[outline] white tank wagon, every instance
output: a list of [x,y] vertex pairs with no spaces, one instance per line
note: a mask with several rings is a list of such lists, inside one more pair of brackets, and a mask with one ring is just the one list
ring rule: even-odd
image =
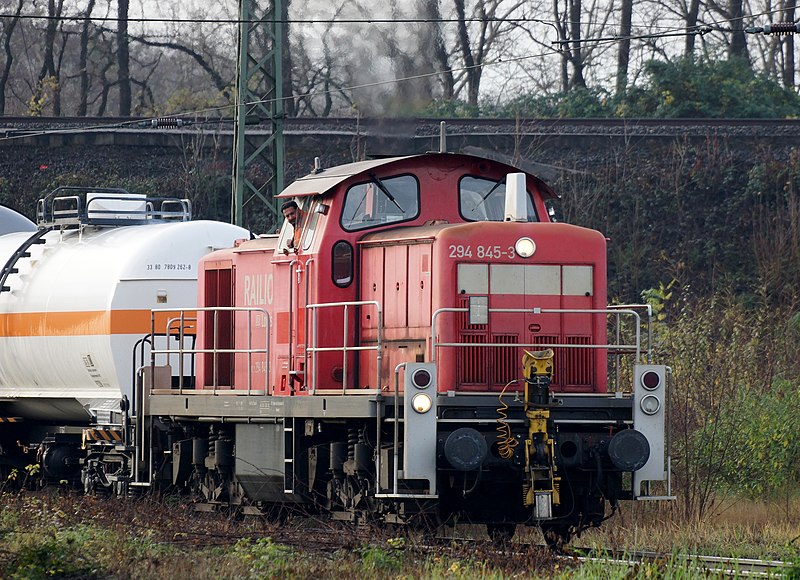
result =
[[133,352],[135,344],[150,331],[151,308],[193,308],[197,301],[197,265],[201,257],[215,249],[232,246],[236,240],[249,237],[247,230],[228,224],[208,221],[190,221],[189,201],[172,200],[168,206],[123,193],[101,191],[86,195],[55,196],[39,204],[39,231],[13,233],[0,236],[0,266],[4,265],[0,295],[0,416],[56,422],[84,422],[101,412],[118,410],[122,395],[132,398]]
[[0,236],[10,233],[24,231],[32,232],[36,230],[36,225],[24,216],[13,210],[5,206],[0,205]]

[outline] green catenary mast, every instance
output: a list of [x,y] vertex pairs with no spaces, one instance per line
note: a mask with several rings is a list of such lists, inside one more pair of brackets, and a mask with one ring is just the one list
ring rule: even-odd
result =
[[[275,197],[284,187],[284,150],[283,127],[284,108],[282,79],[283,27],[287,25],[283,17],[285,0],[269,0],[262,10],[257,0],[239,0],[239,36],[236,96],[237,101],[234,148],[232,207],[232,223],[250,228],[265,227],[274,231],[280,222]],[[246,123],[259,122],[258,130],[245,131]],[[247,171],[258,167],[260,171]]]

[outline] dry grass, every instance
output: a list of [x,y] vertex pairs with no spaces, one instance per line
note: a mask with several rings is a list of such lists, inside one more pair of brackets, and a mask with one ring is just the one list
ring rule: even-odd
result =
[[[197,514],[185,503],[174,498],[143,498],[127,500],[79,496],[69,493],[0,493],[0,578],[189,578],[193,579],[294,577],[341,578],[596,578],[693,578],[699,572],[668,559],[654,567],[645,565],[633,569],[559,559],[541,547],[514,543],[511,550],[499,551],[487,542],[442,542],[432,549],[423,539],[404,536],[402,530],[380,528],[365,530],[319,520],[291,521],[280,525],[257,518],[243,518],[221,514]],[[692,552],[797,561],[800,526],[793,518],[800,502],[791,502],[788,512],[780,506],[737,502],[723,505],[715,517],[701,523],[680,524],[671,509],[653,504],[628,504],[600,530],[595,530],[574,541],[574,545],[634,551],[647,549],[676,554]],[[534,530],[519,537],[519,542],[541,543],[541,535]]]
[[624,550],[649,550],[668,553],[676,551],[701,553],[712,555],[747,557],[769,559],[797,559],[800,549],[800,499],[794,499],[788,504],[755,502],[738,499],[732,499],[721,502],[714,514],[701,521],[685,521],[678,513],[677,505],[671,506],[626,502],[617,516],[607,521],[601,529],[589,531],[573,543],[577,545],[614,548]]

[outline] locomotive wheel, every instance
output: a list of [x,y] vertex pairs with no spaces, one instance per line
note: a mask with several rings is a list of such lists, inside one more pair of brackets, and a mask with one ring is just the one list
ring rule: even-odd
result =
[[560,552],[564,546],[571,540],[571,530],[569,524],[541,524],[541,530],[547,547],[554,551]]
[[487,532],[490,539],[495,545],[502,545],[510,543],[515,534],[517,525],[513,523],[498,523],[494,524],[487,524]]

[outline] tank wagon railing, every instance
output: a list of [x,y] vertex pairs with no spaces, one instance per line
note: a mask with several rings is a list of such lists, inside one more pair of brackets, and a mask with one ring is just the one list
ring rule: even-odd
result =
[[[249,307],[205,307],[188,310],[164,309],[155,309],[151,311],[151,339],[153,346],[150,352],[150,367],[144,369],[144,373],[150,373],[149,382],[152,394],[173,394],[184,395],[188,394],[217,395],[222,394],[263,395],[267,394],[269,375],[269,354],[268,347],[271,328],[271,320],[267,311],[261,308]],[[247,313],[247,320],[244,333],[248,342],[244,348],[235,348],[219,344],[220,326],[219,320],[221,313]],[[245,356],[247,361],[246,389],[240,389],[231,384],[221,388],[219,373],[219,366],[220,355],[233,357]],[[196,355],[208,355],[212,358],[214,371],[212,385],[195,385],[189,388],[184,385],[185,368],[187,364],[196,369]],[[187,332],[188,328],[197,327],[198,320],[197,316],[187,316],[187,312],[198,313],[210,313],[214,319],[209,325],[213,336],[213,342],[210,348],[186,347],[186,338],[194,336],[194,332]],[[178,362],[178,388],[156,389],[156,370],[159,366],[160,358],[166,358],[167,365],[176,358]],[[158,316],[171,314],[176,315],[167,319],[165,329],[167,338],[176,337],[177,346],[171,348],[168,339],[166,348],[155,348],[155,342]],[[263,374],[265,379],[263,388],[253,388],[253,359],[256,355],[264,357]],[[254,347],[254,327],[263,326],[264,347]],[[262,316],[263,324],[254,324],[254,318]],[[235,336],[231,334],[229,342],[233,343]]]
[[[633,354],[635,364],[641,363],[644,356],[649,363],[653,337],[652,332],[652,307],[648,305],[617,305],[602,309],[597,309],[489,308],[487,314],[502,313],[538,315],[551,314],[589,314],[604,315],[612,318],[613,328],[610,336],[615,339],[605,344],[575,344],[532,342],[498,343],[488,342],[437,342],[437,325],[440,317],[449,313],[468,313],[470,308],[442,308],[435,311],[432,317],[431,327],[432,345],[431,361],[435,362],[439,348],[523,348],[534,349],[553,348],[557,353],[559,349],[605,350],[613,357],[615,376],[615,391],[621,391],[620,380],[622,358]],[[632,343],[621,342],[630,331],[634,334]],[[632,319],[626,334],[624,318]],[[642,318],[638,311],[644,311],[645,319],[644,338]]]
[[84,225],[135,225],[160,221],[190,221],[192,217],[192,208],[190,200],[167,197],[147,197],[141,194],[133,194],[122,188],[93,188],[64,186],[56,189],[37,202],[36,214],[38,227],[55,226],[66,227]]
[[[375,389],[351,389],[350,394],[373,394],[381,391],[382,344],[383,312],[380,303],[376,301],[353,301],[346,302],[311,304],[307,305],[307,309],[311,311],[311,345],[305,350],[311,355],[313,369],[309,394],[314,394],[318,389],[317,379],[318,375],[317,368],[319,352],[341,352],[343,357],[343,374],[342,387],[340,391],[343,395],[348,393],[347,379],[348,375],[348,352],[375,351],[377,364]],[[348,337],[350,333],[348,316],[351,308],[371,307],[375,308],[377,315],[377,340],[375,345],[363,346],[349,345]],[[342,308],[344,317],[342,346],[330,347],[319,347],[319,333],[318,312],[326,308]]]

